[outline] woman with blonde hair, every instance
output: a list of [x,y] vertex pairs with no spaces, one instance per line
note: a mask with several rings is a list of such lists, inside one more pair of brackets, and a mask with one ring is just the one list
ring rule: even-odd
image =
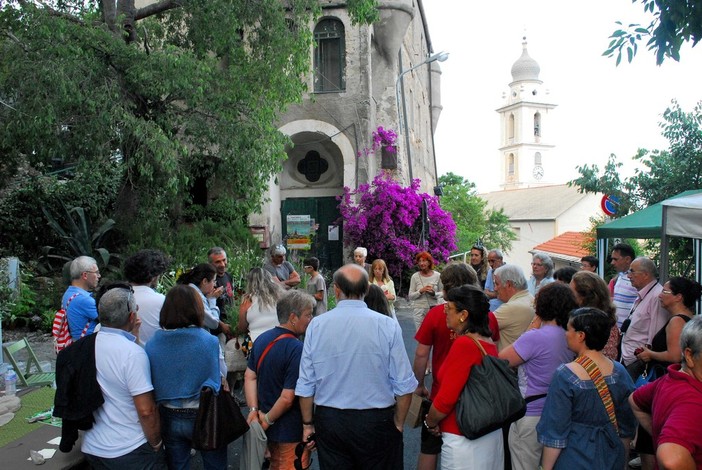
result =
[[391,316],[395,316],[394,302],[396,298],[396,294],[393,281],[389,274],[386,264],[383,259],[375,259],[371,265],[371,279],[370,283],[379,287],[383,292],[387,301],[390,310]]
[[248,330],[253,342],[262,333],[278,325],[276,306],[277,302],[285,291],[279,284],[275,282],[269,272],[262,268],[251,268],[247,276],[247,288],[240,307],[238,329],[242,334]]
[[[596,308],[610,315],[616,320],[616,308],[612,301],[609,289],[605,281],[596,274],[588,271],[577,271],[571,279],[570,286],[575,296],[576,301],[580,307],[591,307]],[[608,358],[614,360],[618,359],[619,351],[618,351],[621,334],[616,324],[611,328],[609,338],[602,352]]]

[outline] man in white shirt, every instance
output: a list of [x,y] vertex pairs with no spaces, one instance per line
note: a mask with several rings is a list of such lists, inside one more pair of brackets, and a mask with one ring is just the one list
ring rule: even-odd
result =
[[95,340],[95,363],[98,383],[104,398],[104,404],[94,413],[95,423],[84,435],[81,450],[93,468],[122,470],[131,469],[166,469],[165,454],[162,447],[159,413],[154,397],[148,357],[142,347],[136,344],[136,337],[132,334],[138,321],[136,304],[132,291],[121,284],[104,292],[100,299],[98,309],[102,327]]
[[167,269],[168,263],[166,257],[161,251],[150,249],[144,249],[134,254],[126,259],[124,265],[124,274],[127,280],[133,287],[135,300],[139,307],[138,315],[142,322],[139,331],[139,342],[144,346],[159,328],[160,311],[165,299],[164,295],[155,291],[160,277]]

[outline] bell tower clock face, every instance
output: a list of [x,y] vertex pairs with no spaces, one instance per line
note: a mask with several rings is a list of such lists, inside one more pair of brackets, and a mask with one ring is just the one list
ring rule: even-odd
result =
[[533,170],[533,176],[536,180],[540,180],[544,175],[544,170],[542,166],[540,165],[536,165]]

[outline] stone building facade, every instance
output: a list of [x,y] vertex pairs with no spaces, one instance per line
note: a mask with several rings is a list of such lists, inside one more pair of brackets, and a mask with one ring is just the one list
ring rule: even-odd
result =
[[[325,269],[334,269],[348,260],[343,247],[343,228],[340,224],[337,198],[346,186],[353,189],[372,180],[382,171],[388,171],[396,181],[406,185],[411,179],[420,178],[422,191],[433,193],[438,178],[432,137],[441,111],[440,94],[440,69],[437,61],[422,64],[434,55],[421,0],[380,0],[380,21],[370,25],[353,25],[343,2],[322,1],[322,16],[308,27],[314,32],[315,43],[310,52],[312,68],[307,78],[308,90],[300,104],[292,106],[279,120],[279,130],[289,136],[294,144],[289,150],[282,172],[271,179],[268,202],[259,213],[250,215],[249,224],[260,232],[267,232],[271,243],[285,242],[291,230],[288,222],[297,216],[310,218],[313,225],[313,251]],[[380,127],[397,132],[397,153],[383,160],[380,149],[373,151],[373,133]]]

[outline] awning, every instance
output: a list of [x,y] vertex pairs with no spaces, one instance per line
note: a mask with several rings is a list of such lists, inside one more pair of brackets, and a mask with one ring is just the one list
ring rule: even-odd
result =
[[[597,239],[612,238],[631,238],[636,239],[661,238],[662,234],[663,204],[672,205],[676,199],[683,198],[687,196],[696,195],[702,193],[702,190],[688,190],[670,198],[623,217],[602,225],[597,228]],[[675,235],[692,238],[702,238],[702,235],[697,236],[693,235]],[[689,219],[685,224],[690,225]],[[673,235],[669,231],[668,235]],[[702,194],[698,197],[702,198]]]

